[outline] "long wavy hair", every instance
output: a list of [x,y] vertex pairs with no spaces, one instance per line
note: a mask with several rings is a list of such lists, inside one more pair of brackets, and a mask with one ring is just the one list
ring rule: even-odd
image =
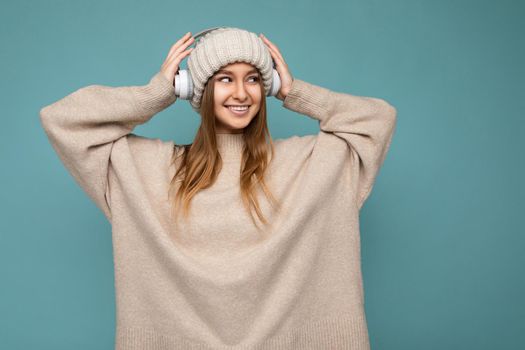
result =
[[[215,182],[222,167],[222,161],[217,145],[214,106],[214,75],[206,84],[204,89],[199,113],[201,117],[201,123],[192,144],[176,145],[171,160],[177,170],[170,182],[168,198],[174,198],[171,202],[171,213],[176,223],[182,207],[182,215],[186,220],[189,213],[191,201],[198,191],[211,187]],[[253,209],[263,226],[269,224],[262,212],[256,193],[258,188],[262,189],[274,210],[279,210],[281,205],[275,198],[265,182],[264,177],[269,164],[269,158],[273,157],[274,147],[267,125],[267,110],[263,82],[259,71],[259,83],[262,98],[260,108],[257,114],[244,129],[244,148],[242,152],[240,175],[240,185],[242,202],[255,226],[259,228],[252,211]]]

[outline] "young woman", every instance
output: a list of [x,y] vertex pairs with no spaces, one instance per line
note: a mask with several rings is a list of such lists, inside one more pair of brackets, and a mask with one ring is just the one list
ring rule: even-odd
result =
[[[113,87],[93,85],[82,88],[41,110],[41,121],[51,143],[65,166],[111,222],[114,249],[117,323],[115,348],[123,349],[369,349],[360,261],[359,211],[369,194],[389,148],[395,127],[397,109],[382,99],[332,91],[293,77],[278,47],[266,38],[238,28],[220,28],[207,34],[191,49],[191,33],[187,33],[172,46],[159,72],[144,86]],[[201,117],[201,123],[191,145],[133,135],[134,127],[145,122],[175,102],[174,78],[181,61],[189,55],[188,64],[195,86],[191,104]],[[277,97],[285,108],[319,121],[318,134],[272,140],[267,128],[266,97],[272,80],[272,61],[282,82]]]

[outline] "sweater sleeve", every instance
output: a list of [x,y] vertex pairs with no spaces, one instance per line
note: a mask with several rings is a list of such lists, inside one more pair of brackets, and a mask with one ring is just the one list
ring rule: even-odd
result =
[[[346,142],[350,154],[351,170],[357,195],[356,204],[359,211],[369,195],[380,168],[385,159],[395,130],[397,111],[394,107],[384,100],[379,98],[359,96],[333,91],[295,78],[290,90],[282,104],[286,108],[318,120],[320,128],[318,138],[331,135],[340,138]],[[321,147],[319,142],[313,147]]]
[[159,71],[151,79],[148,84],[141,86],[134,86],[114,87],[98,85],[92,85],[81,88],[61,99],[40,109],[40,121],[51,144],[64,165],[80,186],[103,212],[107,219],[111,222],[111,210],[108,198],[108,173],[112,148],[115,141],[131,133],[135,126],[145,123],[158,113],[176,101],[176,96],[172,83]]

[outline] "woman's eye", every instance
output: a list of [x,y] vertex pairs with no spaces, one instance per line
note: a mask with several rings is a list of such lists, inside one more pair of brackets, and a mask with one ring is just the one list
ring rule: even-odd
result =
[[[253,76],[248,79],[254,79],[252,80],[257,81],[260,79],[256,76]],[[225,79],[230,79],[231,81],[231,78],[229,77],[222,77],[218,79],[220,80],[218,81],[223,81]]]

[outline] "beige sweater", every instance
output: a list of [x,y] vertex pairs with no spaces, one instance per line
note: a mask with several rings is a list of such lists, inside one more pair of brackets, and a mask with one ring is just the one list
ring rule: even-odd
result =
[[143,137],[131,133],[135,126],[144,123],[177,100],[170,82],[158,71],[146,85],[119,87],[92,85],[80,89],[40,110],[41,123],[54,149],[70,173],[111,222],[115,269],[116,305],[116,349],[273,349],[370,349],[364,306],[364,294],[360,262],[359,210],[368,196],[387,153],[395,129],[396,109],[382,99],[340,93],[296,79],[283,103],[286,108],[319,121],[319,134],[274,140],[276,153],[270,164],[267,180],[272,192],[283,204],[283,212],[273,215],[265,196],[260,196],[260,204],[271,225],[264,234],[258,233],[241,202],[239,184],[240,157],[243,144],[242,134],[218,134],[219,148],[224,164],[216,184],[193,197],[189,221],[176,230],[169,220],[168,187],[175,170],[170,162],[175,142]]

